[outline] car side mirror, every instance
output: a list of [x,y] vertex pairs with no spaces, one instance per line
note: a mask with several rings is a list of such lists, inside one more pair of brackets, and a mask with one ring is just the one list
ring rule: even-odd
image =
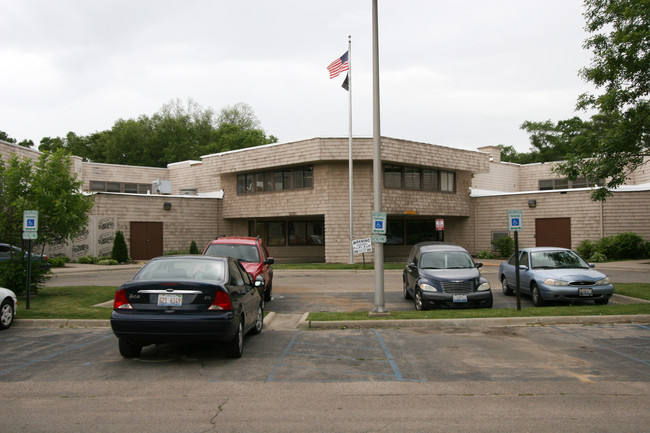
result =
[[483,265],[483,263],[481,262],[476,262],[475,265],[476,268],[481,268]]
[[595,263],[588,263],[588,266],[591,268],[595,268]]
[[412,269],[417,267],[415,263],[413,262],[410,263],[409,264],[408,262],[407,267],[412,268]]
[[265,264],[270,265],[274,264],[275,262],[273,257],[268,257],[265,262]]
[[528,267],[525,265],[519,265],[519,269],[522,270],[528,270]]

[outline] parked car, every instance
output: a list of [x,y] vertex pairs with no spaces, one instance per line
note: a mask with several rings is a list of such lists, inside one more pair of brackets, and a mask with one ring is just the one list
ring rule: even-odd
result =
[[[541,247],[534,248],[524,248],[519,251],[520,283],[520,292],[531,296],[532,301],[535,306],[541,306],[550,301],[569,302],[592,300],[598,305],[607,304],[614,291],[614,286],[606,275],[594,269],[594,264],[589,264],[573,251],[565,248]],[[515,254],[507,261],[500,264],[499,272],[503,293],[511,296],[516,287]]]
[[111,327],[119,342],[119,350],[122,356],[129,358],[139,356],[144,345],[173,342],[223,342],[228,355],[234,358],[241,357],[243,350],[243,338],[246,333],[260,334],[263,327],[263,282],[261,278],[255,283],[238,260],[229,257],[193,256],[164,256],[150,260],[137,272],[131,280],[121,285],[116,291],[111,319]]
[[0,330],[8,329],[12,324],[14,320],[16,315],[17,303],[17,298],[14,292],[8,289],[0,287]]
[[[25,251],[18,247],[5,243],[0,243],[0,261],[8,261],[13,258],[15,260],[20,260],[20,258],[24,256],[26,260],[28,255],[27,251]],[[48,256],[46,255],[36,254],[32,253],[31,257],[32,263],[39,262],[41,267],[44,269],[50,269],[51,265],[47,262]]]
[[273,280],[273,270],[271,265],[274,264],[274,258],[269,256],[268,248],[261,237],[218,236],[217,238],[209,243],[204,250],[203,255],[222,256],[233,257],[240,260],[247,272],[251,274],[254,280],[261,274],[264,279],[265,288],[264,297],[265,301],[271,301],[272,286]]
[[403,295],[405,299],[414,299],[416,310],[423,310],[431,306],[463,307],[470,306],[491,308],[493,304],[493,297],[489,281],[481,276],[478,269],[483,263],[475,263],[470,254],[463,247],[440,242],[422,242],[413,246],[409,255],[403,274]]

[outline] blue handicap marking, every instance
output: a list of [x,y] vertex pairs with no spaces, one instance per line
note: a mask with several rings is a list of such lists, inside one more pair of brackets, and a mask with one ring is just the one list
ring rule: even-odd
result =
[[518,218],[512,218],[512,220],[510,221],[512,221],[511,225],[514,226],[519,226],[520,224],[520,219]]
[[35,220],[33,219],[27,219],[26,223],[27,227],[34,227],[35,225]]
[[383,225],[383,221],[375,221],[375,228],[378,229],[382,229]]

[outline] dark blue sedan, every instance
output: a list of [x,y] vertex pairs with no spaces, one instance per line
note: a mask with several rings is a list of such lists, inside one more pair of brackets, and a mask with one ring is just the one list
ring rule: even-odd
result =
[[[522,248],[519,252],[520,284],[520,292],[531,296],[532,301],[535,306],[541,306],[551,301],[558,302],[570,302],[592,300],[598,305],[607,304],[614,291],[614,286],[606,275],[593,269],[594,265],[589,264],[576,253],[569,249],[549,247]],[[516,280],[515,254],[506,262],[501,263],[499,272],[503,293],[511,296],[515,291]]]
[[166,256],[152,259],[129,281],[120,286],[116,291],[111,321],[112,330],[118,338],[120,354],[127,358],[139,356],[144,345],[172,342],[216,342],[224,344],[229,357],[238,358],[242,356],[244,335],[249,332],[259,335],[263,326],[263,280],[254,282],[238,260],[231,258],[192,255],[194,256]]

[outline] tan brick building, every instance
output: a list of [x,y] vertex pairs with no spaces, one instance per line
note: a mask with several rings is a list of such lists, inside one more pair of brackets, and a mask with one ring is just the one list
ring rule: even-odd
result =
[[[73,170],[83,182],[84,190],[96,196],[87,234],[65,245],[48,246],[51,254],[66,254],[74,259],[86,254],[103,255],[110,250],[115,230],[123,230],[133,258],[147,258],[167,252],[188,250],[192,239],[201,248],[217,234],[263,236],[277,261],[310,261],[347,262],[349,258],[348,138],[315,138],[298,142],[275,144],[203,156],[200,161],[186,161],[170,164],[165,168],[138,167],[84,162],[74,156]],[[647,164],[630,178],[629,185],[616,191],[605,203],[596,203],[589,200],[589,185],[578,182],[570,184],[550,172],[551,164],[520,165],[500,162],[498,147],[486,147],[471,151],[384,137],[382,141],[382,210],[388,214],[388,231],[384,257],[388,261],[404,261],[411,245],[422,240],[444,240],[462,245],[474,253],[491,248],[490,239],[507,231],[507,209],[523,209],[524,229],[520,234],[520,245],[528,246],[550,241],[575,247],[584,239],[595,239],[622,231],[634,231],[650,241],[650,168]],[[370,237],[373,206],[372,138],[356,138],[353,143],[354,175],[354,239]],[[0,151],[3,159],[14,152],[22,157],[38,158],[39,152],[0,141]],[[436,229],[436,220],[444,220],[444,232]],[[364,259],[372,260],[371,252]]]

